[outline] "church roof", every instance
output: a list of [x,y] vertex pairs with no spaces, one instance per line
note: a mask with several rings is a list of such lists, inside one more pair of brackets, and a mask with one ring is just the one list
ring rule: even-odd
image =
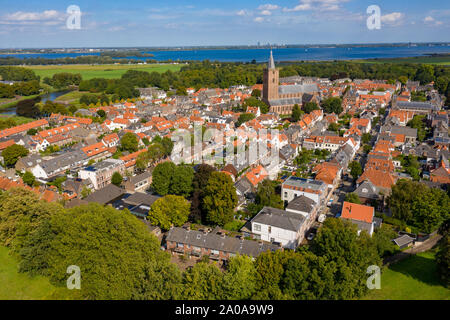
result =
[[272,49],[270,52],[270,57],[268,67],[270,69],[275,69],[275,65],[273,55]]

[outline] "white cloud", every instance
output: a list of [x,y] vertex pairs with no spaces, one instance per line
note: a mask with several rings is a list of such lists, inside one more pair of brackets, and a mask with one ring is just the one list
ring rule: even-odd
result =
[[270,4],[266,4],[264,5],[260,5],[258,8],[258,10],[276,10],[280,7],[277,5]]
[[293,8],[284,8],[283,11],[286,12],[309,11],[307,10],[324,11],[336,11],[341,9],[341,4],[350,1],[348,0],[299,0],[299,4]]
[[259,23],[264,22],[264,18],[262,17],[256,17],[254,20],[254,22],[258,22]]
[[27,12],[19,11],[5,15],[0,18],[0,24],[23,25],[39,24],[46,25],[55,25],[64,21],[67,17],[67,13],[54,10],[46,10],[42,12]]
[[66,14],[58,12],[59,11],[53,10],[45,10],[47,11],[39,12],[24,12],[20,11],[10,14],[5,15],[5,20],[12,21],[36,21],[57,20],[61,20]]
[[273,13],[269,10],[264,10],[260,12],[260,14],[265,16],[269,16]]
[[236,13],[238,16],[244,16],[248,13],[244,10],[241,10]]
[[443,22],[442,21],[438,21],[434,18],[432,16],[428,16],[424,18],[424,22],[429,25],[433,25],[438,26],[443,24]]
[[403,19],[405,15],[403,13],[399,12],[394,12],[389,14],[383,15],[381,17],[381,21],[386,24],[396,26],[401,24]]

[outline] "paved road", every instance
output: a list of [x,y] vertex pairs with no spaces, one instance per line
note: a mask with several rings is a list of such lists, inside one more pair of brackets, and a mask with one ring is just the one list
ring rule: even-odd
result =
[[384,260],[384,264],[387,265],[401,261],[410,256],[415,255],[419,253],[427,251],[431,249],[442,239],[442,235],[436,235],[419,244],[416,244],[415,246],[404,251],[389,257],[388,257]]

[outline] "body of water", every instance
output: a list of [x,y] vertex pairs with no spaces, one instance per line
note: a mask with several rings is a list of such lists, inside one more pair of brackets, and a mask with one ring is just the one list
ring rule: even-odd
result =
[[[41,98],[41,102],[45,103],[45,102],[49,101],[53,101],[57,99],[57,98],[70,92],[70,90],[63,90],[65,91],[61,91],[44,94],[40,96]],[[16,107],[13,107],[1,110],[0,111],[0,115],[12,116],[16,115]]]
[[[332,60],[343,60],[364,59],[387,58],[412,57],[435,53],[450,53],[450,45],[415,45],[407,47],[393,47],[389,46],[381,47],[332,47],[290,48],[274,49],[274,56],[276,61],[284,61],[319,60],[323,61]],[[138,60],[145,60],[152,59],[160,61],[171,60],[195,60],[199,61],[206,60],[226,62],[249,62],[253,60],[260,62],[267,61],[269,54],[269,49],[234,49],[212,50],[201,49],[197,50],[187,50],[147,51],[155,56],[151,58],[145,57],[127,57]],[[47,54],[26,54],[0,55],[0,57],[5,57],[28,58],[35,57],[55,59],[55,58],[74,57],[90,55],[99,56],[99,53],[49,53]]]

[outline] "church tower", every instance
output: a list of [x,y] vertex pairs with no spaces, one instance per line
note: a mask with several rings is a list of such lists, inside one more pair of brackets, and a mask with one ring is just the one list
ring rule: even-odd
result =
[[275,100],[279,98],[279,93],[278,89],[279,85],[279,70],[275,68],[275,64],[274,62],[272,50],[271,49],[269,62],[268,67],[265,71],[264,69],[263,92],[263,101],[269,105],[271,100]]

